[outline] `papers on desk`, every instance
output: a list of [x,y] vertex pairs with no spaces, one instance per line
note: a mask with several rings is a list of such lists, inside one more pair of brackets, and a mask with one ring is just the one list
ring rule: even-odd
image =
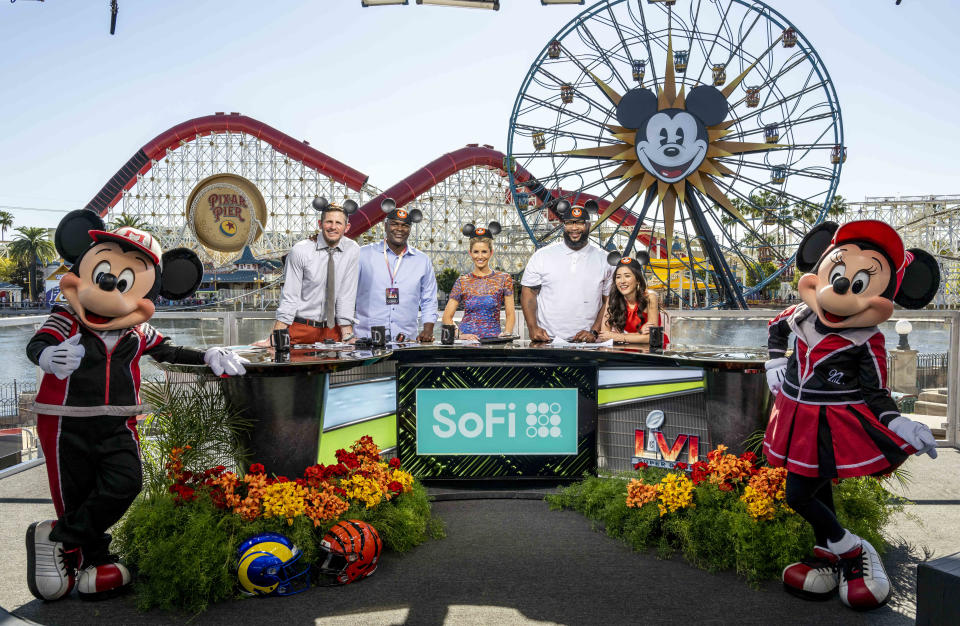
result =
[[549,345],[560,347],[565,347],[583,349],[589,349],[602,347],[613,346],[613,340],[611,339],[604,342],[589,343],[579,342],[571,342],[555,336]]
[[480,345],[479,340],[461,339],[457,339],[454,341],[454,345],[468,345],[473,346]]

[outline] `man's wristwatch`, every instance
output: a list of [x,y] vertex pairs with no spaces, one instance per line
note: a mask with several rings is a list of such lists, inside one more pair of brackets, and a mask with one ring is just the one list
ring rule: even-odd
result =
[[341,341],[344,342],[348,341],[356,336],[354,333],[348,333],[350,334],[346,334],[341,337]]
[[597,338],[599,335],[599,331],[592,329],[589,331],[593,334],[594,338]]

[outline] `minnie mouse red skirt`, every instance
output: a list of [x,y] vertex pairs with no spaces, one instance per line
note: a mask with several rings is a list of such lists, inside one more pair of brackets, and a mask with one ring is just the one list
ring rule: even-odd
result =
[[769,464],[807,477],[846,478],[880,474],[892,472],[916,450],[878,420],[865,403],[829,405],[799,403],[780,392],[777,397],[764,438],[764,453]]

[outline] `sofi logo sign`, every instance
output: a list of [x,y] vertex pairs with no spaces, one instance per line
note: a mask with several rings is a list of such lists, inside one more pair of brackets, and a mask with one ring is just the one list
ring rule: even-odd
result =
[[420,389],[416,390],[417,422],[417,453],[421,455],[471,455],[494,454],[534,455],[577,454],[577,389],[532,389]]

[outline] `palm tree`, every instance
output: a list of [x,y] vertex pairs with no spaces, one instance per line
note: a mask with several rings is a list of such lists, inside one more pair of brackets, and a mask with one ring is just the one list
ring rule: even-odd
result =
[[13,215],[9,212],[4,210],[0,210],[0,240],[5,240],[5,231],[13,226]]
[[843,217],[847,209],[847,204],[845,199],[841,194],[836,194],[827,212],[828,217],[832,218],[839,221],[839,218]]
[[143,221],[142,219],[134,215],[129,215],[123,212],[112,221],[107,224],[108,230],[115,230],[125,226],[135,228],[141,230],[148,231],[152,231],[152,226]]
[[34,300],[33,292],[37,282],[37,262],[49,263],[59,257],[54,244],[48,237],[48,230],[40,227],[18,227],[14,241],[9,246],[10,257],[29,268],[29,278],[28,293],[30,301]]

